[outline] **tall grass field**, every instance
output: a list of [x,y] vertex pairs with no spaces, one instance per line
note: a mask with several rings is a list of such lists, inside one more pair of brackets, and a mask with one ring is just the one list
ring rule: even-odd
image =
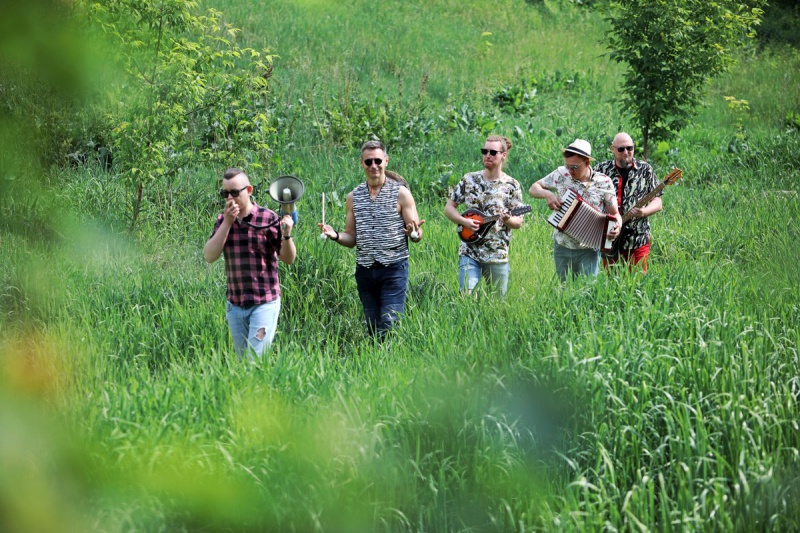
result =
[[[653,243],[647,275],[622,269],[560,284],[555,276],[547,205],[527,195],[528,187],[563,162],[560,150],[577,137],[588,139],[598,160],[610,158],[609,143],[618,130],[640,136],[620,100],[623,71],[600,42],[607,24],[592,3],[508,0],[273,1],[205,0],[238,29],[240,43],[276,54],[265,111],[275,127],[263,167],[249,170],[258,204],[279,208],[266,191],[276,176],[294,174],[306,184],[294,233],[298,261],[280,265],[282,308],[274,345],[259,363],[237,362],[225,317],[224,261],[206,265],[201,251],[223,206],[217,193],[223,169],[201,161],[147,188],[137,229],[130,234],[131,194],[112,168],[91,164],[47,168],[38,176],[19,176],[4,203],[0,244],[0,532],[109,531],[420,531],[800,531],[800,122],[800,51],[788,45],[753,43],[740,52],[735,70],[713,80],[695,120],[674,139],[651,145],[648,158],[661,178],[677,165],[684,177],[663,191],[664,210],[652,217]],[[318,238],[324,192],[326,222],[344,228],[346,194],[363,180],[358,148],[372,134],[388,143],[389,167],[409,180],[424,226],[425,238],[411,247],[409,291],[405,318],[383,343],[367,337],[354,279],[355,251]],[[480,149],[488,133],[504,134],[514,141],[504,170],[519,181],[533,211],[512,238],[509,292],[504,299],[481,287],[475,297],[458,293],[456,227],[442,214],[449,190],[465,173],[481,169]]]

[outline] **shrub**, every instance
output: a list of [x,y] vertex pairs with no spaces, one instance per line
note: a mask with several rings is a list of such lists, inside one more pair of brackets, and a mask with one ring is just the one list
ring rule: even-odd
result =
[[747,39],[754,37],[754,28],[760,21],[764,0],[752,0],[751,6],[732,0],[709,2],[702,0],[658,1],[644,0],[614,1],[606,17],[609,24],[605,39],[614,61],[627,63],[628,67],[623,85],[623,103],[642,130],[644,154],[647,158],[649,141],[668,140],[688,124],[700,104],[708,80],[730,69],[735,62],[733,51]]
[[314,125],[321,137],[335,143],[358,147],[365,139],[377,138],[394,147],[405,146],[422,142],[437,130],[437,125],[433,119],[425,116],[427,110],[425,104],[420,100],[416,106],[408,106],[399,101],[394,101],[379,93],[371,98],[333,98],[324,110],[324,119],[314,121]]
[[269,150],[268,138],[272,130],[266,96],[274,56],[267,51],[241,47],[234,43],[239,30],[222,22],[222,13],[211,8],[203,15],[194,14],[198,4],[192,0],[111,0],[101,3],[81,2],[90,23],[101,29],[116,46],[111,49],[124,74],[109,87],[109,103],[115,164],[133,197],[129,231],[134,228],[142,207],[144,189],[160,179],[173,174],[196,158],[226,166],[258,167]]

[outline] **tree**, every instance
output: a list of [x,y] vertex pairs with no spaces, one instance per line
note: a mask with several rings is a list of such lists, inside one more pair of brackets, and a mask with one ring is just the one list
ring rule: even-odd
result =
[[197,2],[190,0],[106,0],[101,3],[90,0],[82,0],[89,22],[107,36],[116,61],[124,73],[107,91],[109,120],[115,126],[112,133],[114,166],[133,194],[129,231],[134,229],[141,211],[147,186],[157,182],[196,162],[229,166],[257,167],[269,149],[268,138],[273,131],[267,109],[267,91],[273,57],[268,51],[240,47],[234,41],[240,31],[221,21],[222,13],[209,8],[204,15],[196,14]]
[[760,22],[766,0],[749,0],[749,4],[739,0],[617,0],[610,3],[606,18],[610,25],[603,42],[611,49],[610,57],[615,61],[627,64],[622,103],[642,131],[644,156],[647,157],[649,141],[669,139],[686,126],[696,112],[710,79],[728,70],[735,64],[734,51],[755,35],[754,27]]

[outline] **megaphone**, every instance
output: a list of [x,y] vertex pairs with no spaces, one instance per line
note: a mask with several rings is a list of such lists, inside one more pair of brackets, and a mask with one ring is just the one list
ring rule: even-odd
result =
[[288,214],[292,216],[293,221],[297,224],[298,218],[298,214],[294,203],[301,198],[304,192],[304,185],[301,180],[294,176],[288,175],[279,177],[270,184],[269,189],[269,193],[270,197],[281,205],[281,216]]

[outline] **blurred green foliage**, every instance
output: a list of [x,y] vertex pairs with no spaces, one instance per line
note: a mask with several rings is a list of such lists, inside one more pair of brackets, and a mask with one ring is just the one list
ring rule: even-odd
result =
[[[592,39],[603,26],[599,15],[546,2],[534,9],[513,1],[420,3],[390,0],[380,14],[391,14],[394,31],[377,33],[364,19],[373,4],[303,1],[263,3],[219,1],[245,31],[229,38],[244,48],[280,50],[265,93],[246,104],[246,118],[265,109],[266,127],[233,129],[268,141],[269,147],[249,160],[260,204],[270,205],[265,190],[271,173],[301,175],[307,188],[296,233],[298,262],[281,270],[283,305],[278,334],[270,355],[254,366],[238,365],[232,356],[224,315],[224,266],[204,264],[201,251],[220,206],[213,184],[226,164],[224,146],[204,160],[199,155],[147,182],[138,230],[129,237],[131,180],[122,177],[122,155],[107,168],[93,140],[130,106],[142,113],[138,127],[149,128],[144,103],[173,95],[165,85],[127,91],[126,59],[158,71],[149,32],[134,25],[125,38],[142,31],[141,52],[128,55],[82,25],[66,32],[79,37],[69,49],[55,38],[76,12],[36,1],[22,6],[35,39],[6,31],[0,41],[21,43],[1,58],[11,75],[0,79],[1,90],[10,91],[16,78],[32,99],[50,95],[58,118],[38,123],[19,92],[4,93],[0,236],[0,531],[377,531],[798,530],[798,345],[800,288],[798,214],[797,54],[778,52],[744,60],[735,74],[718,78],[696,120],[657,150],[652,161],[661,175],[674,164],[684,169],[685,179],[665,192],[665,210],[655,218],[651,271],[643,277],[623,272],[562,286],[554,278],[546,208],[540,203],[513,240],[510,293],[504,301],[480,289],[478,298],[462,298],[457,291],[455,230],[441,212],[446,191],[463,173],[480,168],[479,148],[488,129],[515,137],[506,170],[526,187],[561,162],[560,148],[576,136],[590,139],[601,158],[616,130],[631,128],[613,91],[618,73],[598,58],[596,42],[576,38],[564,47],[565,32]],[[409,179],[426,225],[424,242],[412,249],[408,311],[396,334],[382,345],[364,337],[351,253],[317,238],[320,193],[326,192],[328,221],[344,225],[343,197],[362,179],[356,145],[372,133],[392,140],[390,167]],[[64,138],[57,128],[87,133],[87,154],[60,168],[40,164],[43,139]],[[148,20],[177,22],[178,4],[143,2],[133,8],[159,7]],[[96,119],[97,130],[72,127],[71,109]],[[730,139],[739,131],[747,133],[748,150],[730,151]],[[186,153],[213,149],[205,137],[194,137]],[[729,93],[750,104],[751,112],[725,105]],[[529,114],[517,95],[537,87]],[[24,57],[44,57],[49,45],[57,65]],[[205,122],[212,139],[229,134]],[[7,30],[26,27],[1,16]],[[113,14],[131,25],[130,11]],[[54,155],[73,145],[55,143]]]
[[795,0],[771,0],[764,8],[763,20],[758,31],[759,42],[763,45],[788,45],[796,49],[800,48],[800,32],[796,31],[800,23],[800,4]]

